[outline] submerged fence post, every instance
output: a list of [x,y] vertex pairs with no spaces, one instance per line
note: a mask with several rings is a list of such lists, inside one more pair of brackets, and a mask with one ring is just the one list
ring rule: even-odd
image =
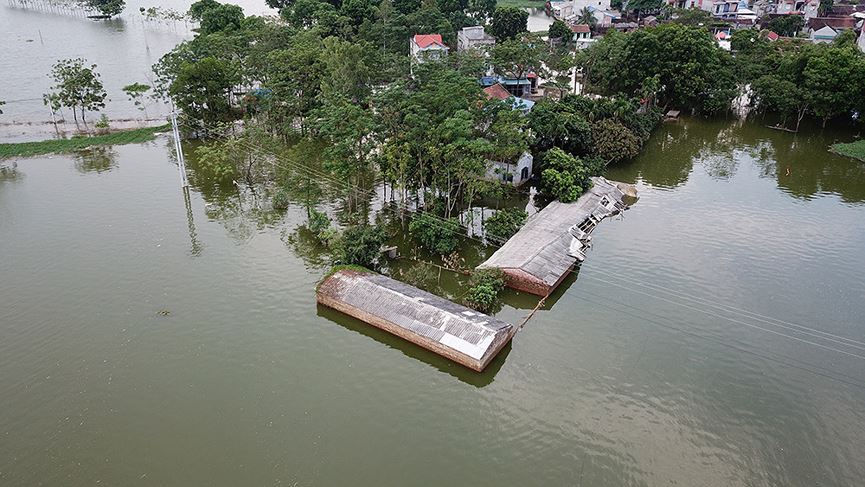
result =
[[181,187],[184,188],[188,187],[188,183],[185,165],[185,159],[183,154],[178,126],[177,122],[176,111],[172,111],[171,114],[172,130],[177,157],[181,181]]

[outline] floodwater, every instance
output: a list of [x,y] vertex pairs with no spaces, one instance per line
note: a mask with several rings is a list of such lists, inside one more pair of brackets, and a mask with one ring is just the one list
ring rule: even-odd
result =
[[[123,86],[137,82],[151,85],[152,77],[151,66],[178,43],[192,37],[191,26],[182,22],[146,21],[139,11],[139,7],[158,7],[186,11],[193,0],[130,0],[121,16],[107,21],[88,20],[81,11],[72,11],[51,7],[50,0],[27,0],[25,5],[18,0],[3,0],[0,4],[0,39],[4,40],[0,53],[0,99],[7,102],[0,117],[0,142],[44,138],[45,128],[35,129],[20,124],[43,124],[51,121],[51,111],[42,104],[42,95],[49,91],[52,81],[49,76],[52,67],[58,60],[83,57],[90,64],[95,64],[108,94],[107,106],[100,112],[113,119],[143,118],[145,114],[132,104],[122,90]],[[233,2],[244,7],[247,14],[276,14],[261,1],[242,0]],[[147,118],[161,118],[168,114],[168,107],[160,101],[146,100]],[[99,118],[99,113],[87,113],[92,122]],[[73,122],[71,112],[63,112],[69,123]]]
[[[166,139],[78,154],[3,162],[0,174],[0,395],[0,485],[449,485],[551,485],[852,486],[865,479],[865,252],[865,166],[825,152],[827,143],[850,135],[813,131],[795,136],[748,123],[684,121],[660,128],[637,160],[611,168],[608,177],[637,184],[642,198],[622,219],[604,222],[595,233],[595,247],[577,276],[569,279],[483,374],[477,374],[314,303],[314,286],[326,269],[319,249],[303,237],[304,208],[299,200],[286,212],[271,211],[265,197],[217,184],[190,164],[192,188],[185,199]],[[516,323],[536,304],[536,298],[508,292],[500,317]],[[470,264],[492,251],[470,241],[462,251]],[[456,287],[432,275],[443,294],[459,295]]]

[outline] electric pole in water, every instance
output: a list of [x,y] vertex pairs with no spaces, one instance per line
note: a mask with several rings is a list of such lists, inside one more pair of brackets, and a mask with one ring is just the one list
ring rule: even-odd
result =
[[176,111],[172,110],[171,115],[172,129],[177,157],[181,181],[181,188],[188,188],[188,183],[185,165],[185,159],[182,150],[180,136],[177,121]]

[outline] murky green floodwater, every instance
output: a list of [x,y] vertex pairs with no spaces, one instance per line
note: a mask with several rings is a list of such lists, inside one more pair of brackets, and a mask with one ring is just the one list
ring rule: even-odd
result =
[[[865,252],[865,166],[824,151],[833,136],[785,134],[755,126],[691,121],[661,128],[639,160],[611,169],[608,177],[637,183],[643,198],[623,219],[604,223],[596,233],[595,248],[576,279],[570,279],[485,373],[479,375],[314,304],[314,285],[324,271],[315,264],[315,251],[295,242],[305,212],[298,206],[281,215],[257,208],[255,201],[194,175],[188,214],[166,140],[81,156],[60,156],[5,162],[0,182],[0,485],[562,485],[853,486],[865,479]],[[535,304],[531,298],[509,294],[500,318],[517,321]]]

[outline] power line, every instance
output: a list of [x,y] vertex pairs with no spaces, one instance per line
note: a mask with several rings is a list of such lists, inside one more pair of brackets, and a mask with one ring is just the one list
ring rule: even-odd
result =
[[[683,299],[712,307],[724,311],[733,313],[771,325],[776,326],[822,339],[834,342],[862,350],[865,350],[865,342],[841,336],[806,326],[765,315],[741,308],[720,303],[715,303],[708,299],[692,295],[685,292],[672,290],[663,286],[629,277],[627,278],[605,273],[604,276],[632,284],[636,284],[654,290],[666,293]],[[599,272],[594,269],[590,269],[590,272]]]
[[[782,355],[769,352],[773,355],[784,358],[783,360],[770,357],[757,352],[733,345],[719,338],[694,332],[645,317],[645,313],[664,319],[666,318],[657,315],[623,303],[618,304],[637,310],[642,314],[635,314],[605,303],[589,299],[580,294],[575,298],[633,317],[639,321],[647,322],[663,328],[692,336],[700,339],[707,340],[722,346],[728,348],[769,361],[808,372],[825,378],[865,390],[865,384],[846,374],[837,374],[833,371],[817,365],[808,363]],[[608,297],[598,295],[590,292],[582,291],[588,294],[608,301]],[[808,367],[811,366],[826,372],[822,372]]]

